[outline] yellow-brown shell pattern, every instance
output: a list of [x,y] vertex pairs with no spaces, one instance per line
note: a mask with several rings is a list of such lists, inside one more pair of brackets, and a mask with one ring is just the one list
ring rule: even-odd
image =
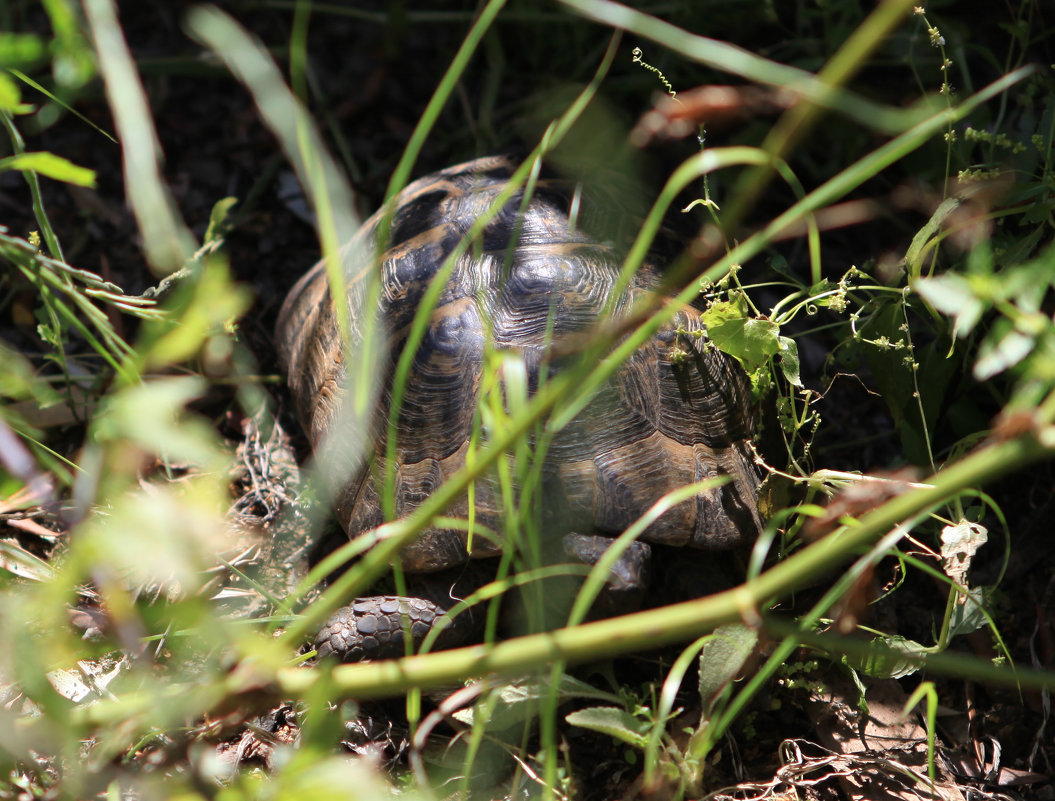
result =
[[[612,298],[622,259],[613,244],[590,236],[590,215],[600,218],[605,210],[583,203],[574,227],[569,220],[574,188],[567,181],[543,177],[526,203],[522,192],[515,193],[453,267],[414,358],[396,429],[395,512],[398,517],[412,510],[465,464],[479,393],[483,359],[488,348],[516,350],[527,366],[530,390],[535,390],[541,370],[552,370],[569,341],[596,325],[603,312],[616,321],[627,316],[639,295],[656,291],[658,262],[647,262],[619,297]],[[561,510],[557,525],[580,532],[618,535],[670,490],[708,477],[727,476],[727,482],[669,510],[646,530],[642,538],[653,543],[719,549],[751,542],[762,528],[755,497],[759,479],[749,445],[756,424],[746,377],[736,361],[705,345],[699,311],[686,305],[620,368],[608,385],[553,440],[545,456],[546,507]],[[374,426],[360,429],[348,452],[361,448],[366,456],[341,467],[349,474],[336,502],[337,515],[352,538],[383,523],[377,479],[385,450],[384,433],[391,404],[391,375],[425,291],[443,263],[507,183],[517,163],[506,157],[491,157],[453,167],[414,182],[393,199],[389,240],[379,259],[381,279],[377,310],[387,354],[381,358],[381,385]],[[346,393],[341,341],[323,264],[317,265],[298,282],[285,302],[278,323],[279,350],[299,416],[316,448],[334,431]],[[496,553],[497,546],[477,537],[469,555],[463,531],[430,528],[402,555],[406,570],[427,572]],[[347,295],[352,312],[350,348],[362,345],[362,312],[382,211],[366,222],[347,252]],[[501,531],[499,507],[491,482],[479,479],[474,490],[474,520]],[[448,508],[447,516],[469,517],[468,495]]]

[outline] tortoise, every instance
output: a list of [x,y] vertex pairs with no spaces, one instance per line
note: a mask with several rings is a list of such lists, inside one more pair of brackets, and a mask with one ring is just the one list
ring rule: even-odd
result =
[[[652,523],[618,561],[608,581],[610,590],[642,594],[652,544],[713,550],[733,549],[753,541],[762,525],[756,502],[759,474],[749,444],[756,427],[747,376],[736,361],[708,344],[698,309],[682,304],[671,319],[626,361],[608,383],[549,444],[542,473],[548,558],[595,562],[607,545],[669,491],[710,476],[726,476],[727,482],[674,506]],[[614,241],[592,233],[591,223],[610,220],[608,207],[577,191],[572,181],[543,173],[526,200],[522,189],[513,194],[451,269],[415,353],[396,425],[395,516],[406,515],[465,463],[474,427],[484,361],[489,350],[518,352],[526,368],[529,392],[534,392],[605,310],[616,322],[629,316],[635,302],[660,287],[663,256],[652,253],[626,287],[612,299],[624,252]],[[365,460],[351,466],[335,501],[336,516],[351,539],[384,523],[378,484],[379,466],[384,463],[393,371],[426,290],[450,254],[509,182],[518,160],[495,155],[452,167],[412,182],[363,225],[345,254],[353,349],[363,340],[362,312],[369,293],[363,276],[380,264],[380,290],[376,309],[388,347],[381,361],[382,387]],[[416,644],[451,604],[453,575],[494,575],[494,560],[502,545],[476,536],[469,551],[466,530],[431,526],[400,553],[403,571],[419,578],[414,595],[360,598],[334,615],[315,639],[319,657],[334,655],[346,661],[403,655],[407,630]],[[315,449],[336,431],[347,392],[337,318],[323,263],[318,263],[293,286],[278,316],[277,343],[296,411]],[[477,480],[471,498],[475,523],[501,532],[501,508],[494,480]],[[467,614],[445,629],[436,647],[450,647],[474,636]],[[446,517],[469,518],[469,494],[447,509]],[[390,215],[387,244],[377,243],[385,215]]]

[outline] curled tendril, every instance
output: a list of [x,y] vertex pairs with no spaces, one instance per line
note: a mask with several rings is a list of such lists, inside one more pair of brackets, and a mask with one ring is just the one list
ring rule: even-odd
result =
[[[661,70],[643,60],[643,50],[639,47],[634,47],[632,51],[632,62],[640,65],[644,68],[654,73],[665,88],[670,98],[680,105],[684,105],[677,98],[677,92]],[[696,205],[701,205],[708,209],[717,222],[717,213],[720,209],[716,203],[710,199],[708,179],[706,173],[702,179],[702,185],[704,197],[695,201],[683,210],[685,214]],[[705,126],[700,122],[697,131],[697,140],[701,153],[705,146]]]
[[698,205],[702,205],[709,208],[712,208],[716,211],[720,210],[718,205],[712,199],[696,198],[681,210],[685,214]]
[[659,69],[643,60],[643,50],[639,47],[635,47],[632,51],[632,57],[633,63],[638,63],[644,68],[655,73],[662,84],[663,84],[671,98],[677,100],[676,96],[677,92]]

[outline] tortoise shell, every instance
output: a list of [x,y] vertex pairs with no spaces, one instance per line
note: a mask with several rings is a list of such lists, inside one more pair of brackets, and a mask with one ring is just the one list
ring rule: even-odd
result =
[[[660,286],[659,258],[650,257],[618,297],[612,297],[624,255],[616,245],[588,232],[609,218],[606,207],[578,194],[570,181],[543,176],[528,199],[515,192],[452,267],[415,355],[396,426],[395,515],[404,516],[465,464],[480,400],[484,360],[489,351],[516,350],[526,365],[530,392],[558,366],[564,353],[606,313],[615,321],[629,316],[637,300]],[[756,425],[746,376],[735,360],[707,345],[699,311],[686,304],[632,356],[571,423],[555,434],[545,454],[543,477],[548,529],[617,536],[669,491],[711,476],[728,476],[728,482],[671,508],[648,527],[640,539],[654,543],[722,550],[750,541],[762,529],[755,498],[759,478],[748,444]],[[380,364],[382,380],[374,425],[365,432],[368,439],[329,449],[330,454],[351,454],[350,463],[336,466],[349,477],[336,497],[337,516],[351,538],[384,523],[377,480],[384,457],[393,372],[424,294],[448,256],[505,187],[517,165],[510,157],[489,157],[446,169],[414,182],[365,223],[348,250],[345,264],[351,319],[350,348],[362,347],[368,271],[380,264],[380,290],[376,308],[387,347]],[[298,412],[315,448],[338,434],[340,412],[349,397],[335,312],[323,263],[307,273],[291,291],[278,317],[278,346]],[[410,572],[430,572],[496,553],[499,546],[476,536],[469,554],[464,531],[431,527],[402,552],[403,567]],[[494,480],[477,479],[473,495],[475,521],[501,531],[500,509]],[[446,516],[469,517],[468,494],[448,508]],[[377,243],[384,213],[392,214],[387,244]]]

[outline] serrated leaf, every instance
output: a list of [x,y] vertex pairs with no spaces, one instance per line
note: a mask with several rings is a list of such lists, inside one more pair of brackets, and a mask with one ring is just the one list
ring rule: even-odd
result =
[[63,344],[62,330],[58,327],[41,321],[37,326],[37,333],[41,340],[48,344],[57,347]]
[[708,719],[716,703],[725,689],[739,674],[756,646],[758,637],[757,632],[743,624],[735,623],[718,627],[701,649],[699,659],[699,692],[704,708],[704,720]]
[[701,315],[704,323],[708,328],[712,326],[719,326],[724,323],[743,319],[747,317],[746,309],[740,304],[732,301],[720,301],[711,304]]
[[95,187],[95,171],[74,164],[66,159],[47,152],[28,152],[14,155],[0,160],[0,170],[27,170],[50,178],[85,187]]
[[568,714],[565,719],[569,724],[607,735],[638,748],[643,749],[647,746],[650,725],[647,721],[634,717],[622,708],[612,707],[591,707]]

